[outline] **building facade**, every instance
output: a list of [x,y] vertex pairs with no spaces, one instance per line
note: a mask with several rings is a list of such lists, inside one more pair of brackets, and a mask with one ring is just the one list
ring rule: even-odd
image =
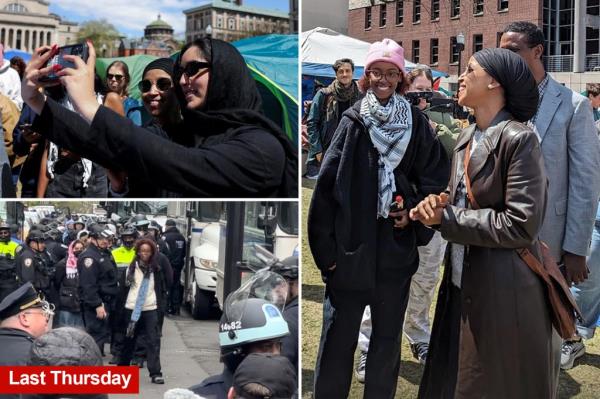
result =
[[51,45],[56,43],[60,46],[76,43],[76,39],[79,28],[76,23],[64,21],[58,16],[49,12],[49,2],[41,0],[0,0],[0,42],[8,49],[16,49],[32,53],[35,48],[44,45]]
[[204,5],[182,11],[186,16],[186,41],[189,42],[207,35],[206,29],[210,26],[212,37],[230,42],[249,37],[274,33],[286,34],[290,32],[290,14],[286,12],[244,6],[242,0],[214,0]]
[[178,42],[173,38],[174,30],[171,25],[162,20],[160,13],[157,19],[146,26],[144,30],[144,37],[138,40],[122,39],[119,45],[118,55],[121,57],[141,54],[145,54],[160,57],[168,57],[181,47],[181,43]]
[[298,7],[298,0],[291,0],[289,1],[289,5],[290,29],[290,33],[297,33],[299,32]]

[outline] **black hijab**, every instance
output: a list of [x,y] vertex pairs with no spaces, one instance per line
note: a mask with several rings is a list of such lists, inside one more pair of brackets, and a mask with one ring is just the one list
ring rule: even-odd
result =
[[[241,128],[257,127],[275,136],[284,149],[286,156],[286,163],[278,196],[284,198],[297,197],[298,193],[297,168],[298,163],[297,148],[277,125],[263,114],[261,97],[255,82],[242,56],[234,46],[221,40],[204,38],[202,44],[198,41],[186,44],[182,49],[175,64],[173,78],[174,82],[179,82],[182,74],[181,61],[182,56],[190,47],[195,46],[200,48],[211,65],[210,74],[205,104],[200,110],[188,110],[181,86],[176,83],[175,90],[181,106],[183,119],[188,131],[194,132],[194,145],[200,145],[207,136],[233,132]],[[206,54],[208,49],[210,49],[210,54]],[[206,128],[199,129],[198,125]]]
[[528,66],[521,56],[509,50],[500,48],[486,48],[472,55],[475,59],[487,73],[495,79],[504,88],[507,109],[518,121],[525,122],[529,120],[536,114],[538,106],[539,96],[537,85],[533,76]]

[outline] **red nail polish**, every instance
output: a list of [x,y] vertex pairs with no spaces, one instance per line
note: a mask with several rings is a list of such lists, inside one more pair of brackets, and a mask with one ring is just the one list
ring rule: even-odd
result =
[[56,64],[52,66],[52,70],[55,72],[57,72],[61,70],[63,68],[62,65],[58,64]]

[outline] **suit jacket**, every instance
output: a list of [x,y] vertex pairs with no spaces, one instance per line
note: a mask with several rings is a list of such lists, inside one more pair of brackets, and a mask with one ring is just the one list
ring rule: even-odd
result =
[[600,144],[593,120],[592,109],[588,99],[563,86],[549,76],[549,81],[539,109],[534,129],[540,138],[547,176],[549,180],[548,201],[540,238],[548,244],[554,257],[559,260],[565,251],[584,256],[588,254],[600,191]]

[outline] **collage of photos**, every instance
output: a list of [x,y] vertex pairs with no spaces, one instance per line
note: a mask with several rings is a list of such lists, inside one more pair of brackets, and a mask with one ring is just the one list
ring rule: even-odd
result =
[[0,126],[5,138],[0,150],[0,399],[400,399],[600,399],[600,271],[600,0],[0,0]]

